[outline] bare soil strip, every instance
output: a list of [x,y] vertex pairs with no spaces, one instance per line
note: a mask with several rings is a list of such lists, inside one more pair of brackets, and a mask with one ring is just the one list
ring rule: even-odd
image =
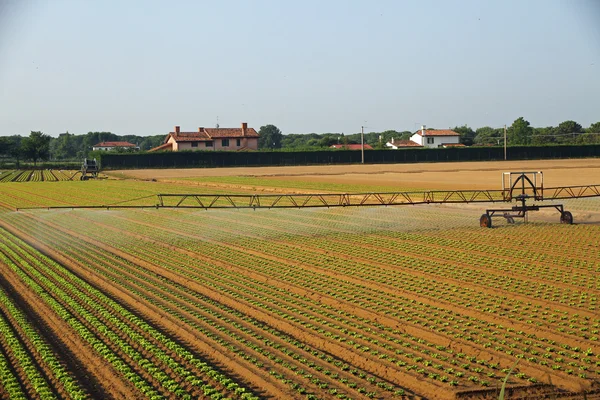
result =
[[277,179],[340,183],[397,187],[407,187],[442,190],[479,189],[501,189],[501,173],[509,171],[545,171],[545,187],[595,184],[599,184],[600,170],[600,158],[590,159],[548,160],[496,161],[401,164],[332,165],[316,166],[241,167],[235,168],[154,169],[110,171],[110,175],[116,177],[127,176],[139,179],[175,180],[181,178],[232,176],[270,177]]
[[[60,340],[70,353],[78,357],[78,365],[82,366],[87,373],[93,377],[90,383],[101,382],[101,388],[95,389],[105,392],[109,398],[117,399],[130,398],[134,399],[139,397],[129,384],[125,383],[111,365],[103,359],[86,343],[81,339],[65,321],[58,317],[52,309],[42,300],[38,297],[25,285],[21,282],[20,278],[4,265],[5,276],[7,283],[22,296],[24,302],[27,302],[23,306],[35,311],[37,316],[36,320],[42,321],[41,326],[46,326],[52,328],[52,335]],[[13,230],[0,221],[3,228],[14,234]]]
[[[328,295],[318,294],[277,280],[277,285],[286,289],[305,296],[311,296],[316,300],[325,304],[335,305],[337,308],[356,313],[361,309],[353,305],[343,304],[331,298],[327,301]],[[460,346],[463,351],[472,353],[479,352],[481,358],[503,360],[507,366],[512,359],[502,354],[492,353],[483,349],[474,347],[468,342],[455,339],[455,341],[461,342]],[[577,390],[583,382],[575,382],[572,377],[548,369],[546,373],[552,375],[552,382],[572,390]],[[255,255],[262,258],[294,265],[295,262],[261,252],[257,252],[233,245],[220,242],[214,242],[222,246],[229,247],[236,251]],[[416,327],[410,332],[414,335],[445,346],[449,338],[441,337]],[[365,310],[360,315],[365,318],[370,318],[391,327],[396,327],[397,321]],[[359,285],[382,291],[382,286],[357,278],[347,276],[343,278]],[[298,268],[310,270],[329,277],[337,278],[336,274],[329,271],[303,264],[296,264]],[[108,225],[101,224],[103,229],[109,229],[120,235],[129,235],[137,239],[150,240],[142,235],[130,233]],[[529,374],[538,374],[539,366],[531,367],[523,365],[522,370]],[[465,309],[443,302],[446,309],[450,309],[456,312],[464,313]],[[429,301],[429,299],[407,292],[405,295],[418,301]],[[119,217],[134,223],[142,224],[150,228],[151,224],[145,224],[135,220]],[[141,261],[128,255],[121,255],[128,257],[131,261],[139,264]],[[191,239],[208,241],[206,239],[187,234]],[[391,288],[389,293],[396,293],[399,288]],[[339,354],[341,349],[332,349],[333,354]],[[163,229],[174,233],[182,231],[177,230]],[[240,270],[240,273],[248,274],[248,270]],[[208,259],[212,263],[219,262],[214,259]],[[114,251],[111,247],[107,247],[106,251]],[[196,253],[194,257],[206,257]],[[89,219],[87,223],[95,223]],[[473,311],[466,310],[469,314]],[[402,329],[407,329],[405,324]],[[274,281],[273,276],[269,280]],[[520,325],[515,327],[521,329]]]

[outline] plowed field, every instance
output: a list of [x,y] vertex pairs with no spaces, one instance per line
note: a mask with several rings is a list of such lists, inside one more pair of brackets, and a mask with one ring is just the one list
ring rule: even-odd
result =
[[[17,207],[80,204],[106,204],[168,192],[194,191],[237,190],[327,190],[382,188],[389,183],[337,180],[332,175],[323,182],[300,175],[283,188],[284,177],[235,182],[235,177],[202,180],[168,176],[169,182],[124,181],[11,183],[0,185],[0,389],[0,398],[261,398],[496,399],[506,376],[508,398],[600,398],[600,237],[599,198],[569,201],[575,220],[575,225],[558,224],[558,215],[533,216],[528,223],[505,224],[499,221],[493,229],[480,229],[477,219],[486,205],[277,210],[188,210],[148,209],[104,210],[13,210]],[[417,186],[405,181],[402,188]]]

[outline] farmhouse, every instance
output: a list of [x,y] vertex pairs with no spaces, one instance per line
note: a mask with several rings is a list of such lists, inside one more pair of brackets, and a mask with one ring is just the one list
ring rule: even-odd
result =
[[405,148],[424,147],[418,143],[411,140],[397,140],[393,138],[392,137],[391,141],[386,143],[386,147],[394,149]]
[[259,136],[254,128],[248,128],[247,123],[243,122],[240,128],[207,128],[201,127],[195,132],[182,132],[179,126],[175,126],[174,131],[168,133],[162,145],[148,151],[163,151],[204,150],[212,151],[215,150],[228,150],[233,151],[254,150],[258,150],[258,140]]
[[[352,150],[361,150],[361,144],[334,144],[329,147],[331,148],[337,149]],[[373,150],[372,146],[368,145],[369,144],[364,144],[364,149],[367,150]]]
[[440,147],[446,147],[452,144],[456,145],[460,143],[460,136],[457,132],[450,130],[438,130],[426,129],[426,126],[422,126],[420,130],[416,132],[411,136],[410,140],[422,146],[431,148]]
[[107,151],[123,149],[126,150],[139,150],[139,147],[134,144],[128,142],[122,141],[116,141],[114,142],[102,142],[92,146],[92,150],[95,151],[99,150],[102,151]]

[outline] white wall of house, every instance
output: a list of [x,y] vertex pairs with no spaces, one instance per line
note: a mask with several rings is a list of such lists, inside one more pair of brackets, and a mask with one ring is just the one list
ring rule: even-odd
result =
[[216,138],[211,141],[182,142],[177,142],[172,138],[168,139],[173,146],[173,151],[183,151],[187,150],[196,151],[207,151],[220,150],[224,151],[229,150],[234,151],[244,147],[256,150],[258,149],[258,138],[248,138],[240,137],[238,138],[235,137],[231,138]]
[[437,148],[443,144],[458,144],[461,136],[441,136],[427,135],[423,136],[417,133],[416,133],[411,136],[411,140],[425,147],[433,148]]

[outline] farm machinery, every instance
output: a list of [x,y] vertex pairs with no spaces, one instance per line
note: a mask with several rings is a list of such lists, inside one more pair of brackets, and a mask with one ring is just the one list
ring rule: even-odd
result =
[[217,208],[291,208],[314,207],[388,206],[428,204],[506,203],[517,202],[510,208],[489,208],[480,218],[480,227],[492,228],[492,216],[500,215],[506,219],[508,223],[514,223],[516,218],[523,218],[526,222],[528,212],[537,211],[543,208],[555,208],[560,214],[560,223],[573,224],[573,217],[571,212],[564,210],[563,204],[527,204],[527,201],[532,200],[537,202],[600,196],[600,185],[571,186],[544,188],[542,171],[534,172],[505,172],[502,176],[502,189],[494,190],[462,190],[440,191],[406,192],[322,194],[217,194],[213,195],[201,194],[159,194],[157,207],[200,208],[208,209]]
[[83,162],[80,170],[81,174],[80,180],[96,179],[98,176],[99,170],[97,162],[95,158],[93,160],[85,158]]
[[[562,204],[551,204],[541,205],[537,204],[529,205],[526,204],[527,200],[532,199],[536,201],[551,200],[555,200],[559,198],[579,198],[573,192],[571,197],[559,197],[555,195],[550,198],[544,198],[543,174],[540,170],[536,172],[507,172],[503,173],[502,182],[502,188],[503,198],[505,202],[515,201],[518,203],[509,209],[505,208],[495,209],[487,209],[485,213],[480,217],[480,227],[492,228],[492,216],[499,214],[506,219],[508,223],[514,223],[516,218],[527,219],[527,213],[531,211],[538,211],[542,208],[555,208],[560,214],[560,222],[564,224],[573,224],[573,217],[571,212],[565,211]],[[558,188],[567,191],[572,188],[568,187]],[[596,195],[600,195],[598,192],[596,187]]]
[[[521,218],[526,221],[528,213],[545,208],[555,208],[560,214],[560,222],[564,224],[573,224],[573,217],[571,212],[565,210],[562,204],[554,204],[556,200],[583,198],[590,197],[600,197],[600,185],[566,186],[545,188],[541,171],[533,172],[505,172],[502,176],[502,189],[490,190],[452,190],[405,192],[353,193],[301,193],[279,194],[203,194],[195,193],[173,194],[157,194],[100,206],[76,205],[72,206],[38,207],[32,208],[101,208],[105,209],[116,208],[178,208],[213,209],[225,208],[246,209],[275,208],[362,207],[432,204],[504,203],[516,202],[511,208],[487,208],[479,221],[481,227],[492,228],[492,217],[499,216],[505,218],[508,223],[514,223],[516,218]],[[156,204],[132,205],[133,201],[138,202],[152,198],[158,199]],[[98,174],[94,159],[94,170],[87,169],[86,173]],[[91,160],[85,160],[84,165],[90,167]],[[538,204],[549,200],[551,204]],[[85,172],[80,179],[87,179]],[[538,203],[527,204],[531,200]]]

